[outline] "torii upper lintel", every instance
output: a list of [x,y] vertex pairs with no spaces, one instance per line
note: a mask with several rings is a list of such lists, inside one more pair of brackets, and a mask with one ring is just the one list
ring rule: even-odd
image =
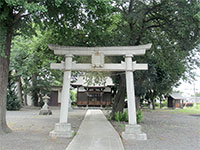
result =
[[54,45],[50,44],[48,45],[51,50],[54,50],[54,53],[57,55],[73,55],[84,56],[88,56],[92,55],[92,54],[97,52],[101,52],[106,56],[123,56],[128,54],[131,55],[144,55],[146,52],[146,50],[150,49],[152,45],[151,43],[149,44],[137,46],[121,46],[115,47],[117,46],[105,47],[80,47],[66,46]]

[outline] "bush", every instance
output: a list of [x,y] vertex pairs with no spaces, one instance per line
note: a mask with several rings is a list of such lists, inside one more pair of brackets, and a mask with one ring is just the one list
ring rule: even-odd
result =
[[20,110],[22,106],[22,105],[15,92],[16,86],[15,88],[15,83],[11,76],[10,71],[9,73],[8,86],[7,103],[7,110]]
[[168,103],[167,99],[166,101],[165,99],[162,104],[162,107],[167,107]]
[[[128,111],[127,109],[124,113],[121,112],[117,112],[115,115],[115,120],[119,122],[123,121],[128,122]],[[143,116],[144,118],[142,110],[140,108],[137,112],[137,123],[141,123],[143,120]]]
[[117,112],[115,115],[115,120],[119,122],[122,121],[128,122],[128,111],[127,109],[124,113],[121,112]]
[[16,96],[12,95],[9,95],[8,93],[7,100],[7,110],[20,110],[22,106],[21,103]]
[[77,102],[77,92],[75,91],[70,90],[70,98],[72,102]]
[[122,121],[128,122],[128,110],[126,110],[122,115]]
[[156,107],[160,107],[160,103],[157,103],[156,101],[155,106]]
[[115,120],[119,122],[122,121],[123,116],[122,118],[123,115],[122,112],[117,112],[115,115]]
[[9,88],[8,87],[7,101],[7,110],[20,110],[22,106],[20,101],[17,96],[14,90],[15,89]]
[[144,118],[142,110],[140,108],[137,112],[137,123],[141,123],[143,120],[143,116]]

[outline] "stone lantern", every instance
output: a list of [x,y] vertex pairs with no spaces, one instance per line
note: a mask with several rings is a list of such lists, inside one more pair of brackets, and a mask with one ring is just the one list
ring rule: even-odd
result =
[[48,104],[47,104],[50,98],[50,96],[49,98],[46,94],[43,98],[44,100],[43,99],[44,103],[44,104],[40,111],[39,115],[52,115],[52,112],[49,108]]

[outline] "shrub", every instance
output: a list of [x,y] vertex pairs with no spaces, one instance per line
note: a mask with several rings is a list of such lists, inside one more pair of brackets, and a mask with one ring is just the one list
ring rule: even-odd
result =
[[77,102],[77,92],[70,90],[70,98],[72,102]]
[[137,123],[141,123],[143,120],[143,113],[141,109],[140,108],[137,112]]
[[[128,122],[128,111],[127,109],[124,113],[120,112],[117,112],[115,115],[115,120],[119,122],[123,121]],[[141,109],[140,108],[137,112],[137,123],[141,123],[143,120],[143,113]]]
[[115,120],[119,122],[122,121],[123,116],[122,118],[123,115],[122,112],[116,112],[115,116]]
[[20,110],[22,106],[20,101],[18,100],[17,96],[8,94],[7,99],[7,110]]
[[8,86],[7,102],[7,110],[20,110],[22,106],[20,101],[17,96],[14,89]]
[[155,106],[156,107],[160,107],[160,103],[157,103],[156,101]]
[[168,101],[166,100],[164,100],[162,104],[162,107],[167,107]]
[[117,112],[115,115],[115,120],[119,122],[122,121],[128,122],[128,111],[127,109],[124,113],[121,112]]
[[122,115],[122,121],[128,122],[128,110],[126,110]]
[[21,103],[16,94],[15,91],[16,88],[15,83],[12,77],[11,76],[10,71],[9,73],[8,86],[7,91],[8,89],[7,100],[7,110],[20,110],[22,106]]

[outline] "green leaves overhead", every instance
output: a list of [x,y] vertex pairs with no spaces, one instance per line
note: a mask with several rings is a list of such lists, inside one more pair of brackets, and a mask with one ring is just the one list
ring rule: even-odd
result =
[[56,58],[53,52],[48,49],[48,43],[52,41],[50,37],[51,33],[51,31],[41,31],[39,27],[35,27],[37,28],[36,33],[36,35],[29,37],[22,35],[15,36],[13,43],[11,57],[10,65],[10,69],[12,72],[12,76],[17,77],[15,78],[20,77],[23,83],[23,90],[25,94],[29,93],[29,94],[33,95],[34,102],[36,102],[35,105],[37,105],[37,101],[40,96],[48,92],[52,85],[60,85],[60,84],[62,80],[62,73],[59,71],[51,70],[50,67],[50,63],[60,61],[61,59],[57,57]]
[[199,59],[195,57],[191,57],[197,52],[200,36],[200,29],[198,16],[200,9],[198,0],[181,0],[159,1],[136,1],[132,0],[128,1],[116,1],[115,5],[118,9],[119,15],[118,13],[112,18],[116,20],[110,28],[110,33],[114,32],[116,34],[112,40],[121,45],[137,45],[149,43],[153,43],[152,47],[145,56],[133,58],[138,62],[146,62],[150,65],[148,71],[136,71],[135,74],[136,92],[137,96],[143,96],[147,99],[153,99],[158,96],[164,95],[168,93],[172,90],[172,87],[178,85],[179,79],[181,78],[185,79],[189,77],[193,77],[191,70],[195,68],[195,64],[198,64]]

